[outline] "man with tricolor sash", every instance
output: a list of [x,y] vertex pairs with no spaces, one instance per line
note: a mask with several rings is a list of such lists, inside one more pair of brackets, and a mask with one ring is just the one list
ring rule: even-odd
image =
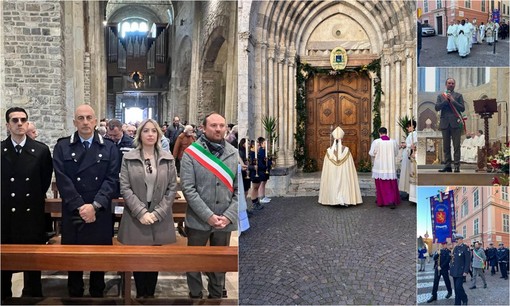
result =
[[[188,246],[205,246],[209,242],[209,246],[229,246],[231,232],[237,230],[238,218],[238,200],[237,171],[238,160],[237,155],[237,149],[224,140],[226,125],[225,118],[216,113],[211,113],[203,120],[204,132],[197,140],[185,150],[181,162],[181,187],[188,204],[185,221],[188,240]],[[206,272],[208,279],[208,298],[222,298],[225,273]],[[201,272],[187,272],[187,281],[191,298],[203,298]]]

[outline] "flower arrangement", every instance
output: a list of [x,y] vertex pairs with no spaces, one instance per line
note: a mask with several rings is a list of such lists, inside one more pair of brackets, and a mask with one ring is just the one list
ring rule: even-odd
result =
[[493,155],[488,158],[489,163],[488,164],[492,167],[494,172],[498,172],[503,173],[503,176],[499,178],[495,177],[493,183],[499,185],[508,185],[509,177],[508,179],[509,173],[509,164],[510,150],[508,145],[504,145],[502,149],[494,155]]

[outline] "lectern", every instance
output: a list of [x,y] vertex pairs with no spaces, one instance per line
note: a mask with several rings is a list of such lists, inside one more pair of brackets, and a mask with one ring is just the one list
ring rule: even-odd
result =
[[484,99],[480,100],[474,100],[474,108],[476,113],[479,114],[482,119],[484,119],[485,147],[480,151],[483,152],[481,157],[478,153],[478,160],[477,164],[478,168],[476,171],[482,171],[486,170],[487,164],[487,157],[492,154],[491,149],[489,145],[489,120],[495,112],[497,114],[497,104],[496,99]]

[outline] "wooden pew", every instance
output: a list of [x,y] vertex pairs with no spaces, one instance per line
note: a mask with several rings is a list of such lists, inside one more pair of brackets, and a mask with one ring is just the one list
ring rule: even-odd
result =
[[123,302],[125,304],[131,304],[131,276],[133,271],[197,272],[201,271],[220,272],[238,272],[238,252],[236,246],[222,247],[193,247],[178,245],[152,246],[138,246],[116,245],[109,246],[87,245],[16,245],[2,244],[1,249],[1,262],[2,270],[26,271],[33,270],[84,271],[121,271],[125,280]]

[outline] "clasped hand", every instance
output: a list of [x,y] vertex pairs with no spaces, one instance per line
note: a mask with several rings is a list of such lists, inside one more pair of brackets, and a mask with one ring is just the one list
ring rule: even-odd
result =
[[143,216],[139,218],[140,223],[144,225],[150,225],[154,223],[158,220],[154,213],[148,213],[148,212],[143,215]]
[[93,205],[91,204],[85,204],[78,208],[78,209],[80,217],[87,223],[92,223],[96,221],[96,212]]
[[217,229],[222,229],[224,228],[232,222],[226,217],[213,214],[208,220],[208,224]]

